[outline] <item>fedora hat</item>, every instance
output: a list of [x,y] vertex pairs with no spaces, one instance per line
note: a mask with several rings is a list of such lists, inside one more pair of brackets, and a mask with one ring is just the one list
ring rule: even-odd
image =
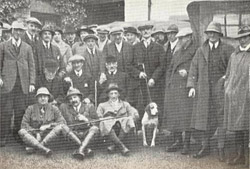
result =
[[34,17],[30,17],[26,19],[26,23],[34,23],[41,27],[42,27],[42,23],[36,18]]
[[113,90],[118,90],[116,91],[120,92],[122,91],[121,87],[120,89],[116,83],[110,83],[107,90],[106,89],[106,93],[108,93]]
[[81,27],[77,29],[76,33],[79,37],[82,30],[83,31],[84,31],[88,33],[89,34],[94,34],[95,32],[90,28],[84,25],[81,26]]
[[140,34],[139,33],[138,30],[134,27],[126,27],[124,30],[125,33],[132,33],[136,35]]
[[40,95],[48,95],[50,100],[52,97],[53,99],[53,97],[50,93],[46,87],[42,87],[38,89],[36,94],[35,97],[38,97]]
[[85,42],[89,39],[94,39],[96,42],[98,39],[98,37],[94,34],[90,34],[86,36],[85,36],[83,40]]
[[12,29],[17,29],[26,30],[26,27],[25,27],[23,22],[19,21],[13,21],[12,25],[11,26]]
[[85,58],[82,56],[78,54],[77,54],[73,55],[73,56],[69,58],[68,62],[79,61],[85,61]]
[[175,33],[178,33],[179,31],[178,26],[174,24],[171,24],[167,29],[165,32],[166,33],[173,33],[171,32]]
[[52,36],[55,34],[54,29],[54,27],[52,25],[48,24],[43,26],[41,31],[39,32],[40,36],[41,36],[43,32],[47,31],[51,32]]
[[193,33],[192,29],[190,27],[186,27],[186,28],[181,29],[176,35],[177,38],[184,37]]
[[54,30],[54,32],[58,32],[62,35],[63,35],[63,31],[62,28],[61,28],[57,26],[56,26]]
[[76,88],[70,87],[67,93],[66,98],[67,100],[70,96],[75,95],[76,95],[80,96],[81,100],[83,98],[83,94]]
[[221,28],[221,24],[217,22],[211,21],[213,22],[208,23],[210,24],[208,25],[206,31],[205,29],[205,33],[210,32],[214,32],[218,33],[223,36],[223,34]]
[[250,29],[249,25],[245,25],[241,26],[242,27],[238,30],[238,34],[233,38],[238,39],[246,36],[250,36]]

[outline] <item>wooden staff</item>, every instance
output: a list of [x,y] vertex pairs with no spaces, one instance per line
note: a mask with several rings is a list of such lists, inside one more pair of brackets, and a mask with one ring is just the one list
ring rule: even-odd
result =
[[95,101],[95,110],[97,110],[97,103],[98,105],[97,100],[97,91],[98,93],[97,88],[97,81],[95,79],[95,97],[94,95],[95,99],[94,97]]

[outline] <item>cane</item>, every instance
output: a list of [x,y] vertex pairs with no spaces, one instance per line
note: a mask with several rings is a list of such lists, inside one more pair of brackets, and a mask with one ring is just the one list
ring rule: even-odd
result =
[[[147,91],[149,99],[150,104],[152,101],[150,91],[148,84],[148,81],[147,76],[145,79]],[[145,68],[145,66],[143,62],[142,64],[143,72],[146,73]]]
[[95,97],[94,95],[95,99],[94,97],[95,101],[95,110],[97,110],[97,81],[95,79]]

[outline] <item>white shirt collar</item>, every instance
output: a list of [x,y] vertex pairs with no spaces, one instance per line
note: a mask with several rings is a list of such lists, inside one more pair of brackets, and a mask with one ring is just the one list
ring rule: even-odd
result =
[[[46,43],[45,41],[42,41],[43,44],[46,49]],[[47,45],[48,43],[48,48],[50,48],[50,43],[52,42],[48,42]]]
[[82,69],[79,71],[74,70],[75,73],[78,77],[82,75],[83,72]]
[[123,42],[122,40],[119,44],[115,43],[115,45],[119,53],[121,52]]
[[31,35],[27,30],[26,33],[29,39],[32,40],[32,36],[34,40],[35,36]]
[[75,111],[78,112],[79,112],[79,111],[81,107],[81,101],[80,104],[76,107],[74,107]]
[[[218,40],[215,44],[214,42],[215,47],[214,45],[215,49],[218,47],[219,43],[219,42]],[[210,50],[211,48],[212,50],[213,44],[213,43],[209,41]]]
[[150,37],[148,39],[142,38],[142,40],[146,48],[148,47],[153,39]]
[[[90,55],[91,53],[91,49],[87,47],[87,49],[89,53]],[[95,48],[93,48],[93,54],[95,54]]]
[[240,51],[244,51],[244,52],[249,50],[250,48],[250,43],[244,48],[240,46],[239,47]]
[[98,45],[100,50],[104,50],[103,49],[108,40],[108,38],[106,38],[102,43],[99,39],[98,41]]
[[174,50],[174,49],[176,46],[178,42],[178,38],[173,42],[170,41],[170,45],[171,51]]
[[18,47],[21,45],[21,38],[19,38],[16,42],[15,38],[12,37],[12,44]]
[[[117,72],[117,71],[116,69],[113,73],[114,76]],[[111,75],[111,71],[107,72]]]

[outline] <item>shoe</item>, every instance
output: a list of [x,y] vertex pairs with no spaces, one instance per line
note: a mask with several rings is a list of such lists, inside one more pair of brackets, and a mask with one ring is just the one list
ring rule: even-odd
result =
[[25,147],[26,152],[27,154],[31,154],[35,153],[35,149],[31,147]]
[[111,154],[115,152],[116,146],[114,145],[110,145],[112,146],[107,147],[108,152]]
[[182,150],[181,153],[182,155],[186,155],[189,154],[189,145],[184,145]]
[[219,161],[221,162],[225,162],[225,153],[223,148],[219,148],[218,151]]
[[166,148],[166,152],[175,152],[179,150],[179,148],[180,150],[182,146],[183,146],[181,142],[178,140],[176,142],[171,145],[171,146]]
[[235,165],[244,164],[245,162],[244,153],[244,149],[242,145],[238,146],[237,150],[237,154],[232,160],[228,161],[228,164],[231,165]]
[[130,150],[128,148],[125,147],[121,150],[121,154],[124,156],[129,156]]
[[205,147],[201,147],[203,148],[197,153],[193,155],[193,158],[199,159],[204,157],[210,154],[209,150],[206,146],[206,149]]
[[80,150],[77,150],[72,154],[75,159],[82,160],[85,158],[85,154],[84,153],[79,151]]
[[94,156],[94,152],[89,148],[88,147],[85,151],[86,156],[89,157],[93,157]]
[[45,155],[47,158],[51,157],[53,153],[52,152],[49,148],[45,153]]

